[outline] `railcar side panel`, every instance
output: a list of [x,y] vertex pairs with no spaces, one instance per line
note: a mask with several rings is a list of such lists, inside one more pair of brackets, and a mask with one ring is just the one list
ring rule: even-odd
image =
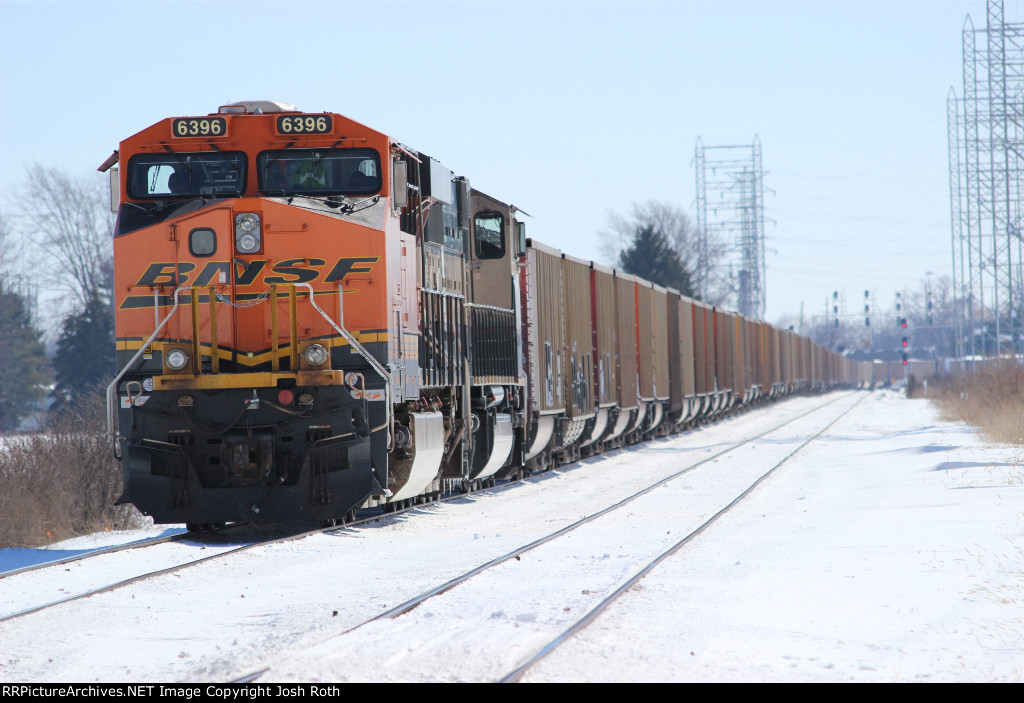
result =
[[697,395],[696,372],[697,363],[696,354],[696,345],[693,334],[694,326],[694,300],[681,296],[678,299],[679,308],[680,374],[682,382],[683,396],[688,398]]
[[692,344],[692,309],[688,300],[680,296],[678,292],[668,288],[666,299],[666,311],[668,322],[668,340],[670,395],[667,410],[676,418],[684,409],[687,399],[695,394],[693,383],[694,367]]
[[564,331],[563,347],[566,366],[564,375],[566,386],[564,392],[569,417],[573,419],[585,419],[595,413],[594,382],[592,307],[589,263],[563,254],[561,272]]
[[621,410],[637,409],[640,395],[638,364],[636,300],[636,278],[616,271],[615,275],[616,313],[618,352],[618,403]]
[[530,360],[536,369],[532,379],[532,395],[536,410],[543,414],[557,414],[565,411],[563,341],[563,315],[561,269],[562,260],[560,252],[531,239],[527,248],[529,291],[528,296],[531,313],[529,318],[531,345],[534,351],[534,358]]
[[703,396],[715,391],[713,374],[714,352],[714,339],[711,333],[712,327],[708,324],[710,315],[710,307],[702,302],[694,300],[692,305],[693,315],[693,333],[695,360],[695,382],[696,392]]
[[619,351],[617,313],[616,283],[613,271],[592,263],[591,268],[591,287],[593,291],[591,317],[594,333],[594,357],[596,361],[595,395],[600,407],[610,407],[618,402],[619,395]]
[[735,385],[738,402],[745,401],[748,386],[747,361],[744,332],[745,328],[745,318],[738,314],[733,314],[731,328],[733,332],[733,350]]
[[733,356],[730,352],[731,346],[729,342],[729,320],[726,312],[716,308],[712,311],[713,319],[713,331],[715,347],[714,359],[716,384],[719,391],[734,390],[734,368]]
[[655,331],[652,283],[637,279],[636,293],[638,366],[640,387],[639,391],[641,400],[648,402],[655,400],[656,371],[655,342]]
[[661,402],[669,399],[670,391],[670,369],[668,345],[669,344],[668,323],[668,293],[666,289],[660,286],[654,285],[651,290],[652,345],[653,367],[653,397]]

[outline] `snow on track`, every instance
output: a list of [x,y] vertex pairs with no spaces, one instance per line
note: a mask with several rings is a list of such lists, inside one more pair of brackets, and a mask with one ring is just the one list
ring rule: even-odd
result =
[[[889,391],[870,394],[850,416],[788,462],[731,513],[649,575],[589,627],[528,672],[524,680],[1020,680],[1024,637],[1019,605],[1024,490],[1011,448],[984,446],[969,429],[939,421],[927,401],[908,401]],[[608,527],[508,567],[528,574],[515,597],[487,593],[486,580],[472,588],[478,612],[489,622],[463,617],[465,603],[439,599],[391,622],[387,639],[368,643],[377,656],[367,665],[334,647],[346,640],[338,635],[404,600],[633,493],[644,482],[651,482],[727,445],[778,425],[786,417],[846,396],[853,400],[865,394],[799,397],[668,440],[661,439],[503,489],[485,492],[352,529],[274,544],[0,624],[0,681],[227,681],[270,664],[266,680],[493,680],[506,673],[507,643],[533,641],[520,637],[552,614],[552,604],[536,597],[550,573],[579,584],[595,562],[618,564],[639,560],[625,545],[625,532]],[[700,469],[653,493],[674,494],[680,513],[658,513],[674,501],[654,501],[631,524],[652,534],[656,516],[673,535],[684,530],[679,515],[715,484]],[[442,648],[414,666],[410,646]],[[56,591],[61,570],[45,570],[57,581],[39,585]],[[738,451],[760,456],[774,444]]]
[[927,401],[907,401],[889,394],[878,394],[770,480],[772,490],[759,492],[716,527],[683,558],[668,561],[590,628],[533,669],[523,681],[577,680],[772,681],[1024,681],[1024,579],[1024,469],[1007,460],[1016,452],[1008,447],[985,447],[970,429],[938,421]]
[[[329,677],[355,681],[388,680],[444,680],[495,681],[522,663],[648,563],[731,502],[801,444],[846,411],[860,398],[853,396],[771,433],[751,446],[744,445],[577,529],[569,534],[499,566],[393,620],[375,622],[299,655],[274,664],[262,680],[306,680],[311,670],[329,671]],[[668,447],[671,466],[662,457],[650,461],[668,473],[694,461],[671,442],[646,446],[640,453],[654,454]]]

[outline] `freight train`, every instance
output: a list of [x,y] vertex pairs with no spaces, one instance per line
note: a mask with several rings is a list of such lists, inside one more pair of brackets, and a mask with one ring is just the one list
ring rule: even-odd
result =
[[435,499],[445,490],[471,490],[683,428],[784,394],[861,383],[865,370],[795,334],[710,306],[637,277],[562,253],[527,237],[517,208],[475,189],[435,159],[335,112],[304,113],[283,102],[247,101],[219,107],[212,115],[167,118],[126,139],[100,169],[111,175],[112,208],[118,213],[114,236],[117,374],[107,391],[109,427],[123,473],[123,498],[159,523],[186,523],[192,528],[235,521],[319,521],[327,526],[351,518],[359,507],[382,506],[384,510]]

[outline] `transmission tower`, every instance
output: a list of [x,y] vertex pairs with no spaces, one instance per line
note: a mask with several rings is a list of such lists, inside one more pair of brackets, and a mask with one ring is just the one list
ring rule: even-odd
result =
[[1004,21],[1003,0],[988,0],[986,28],[977,30],[968,15],[962,31],[963,69],[963,98],[958,98],[952,88],[947,101],[954,289],[957,300],[959,353],[986,356],[1021,353],[1022,302],[1024,298],[1022,268],[1022,180],[1024,176],[1024,24],[1009,24]]
[[744,316],[755,319],[763,319],[765,312],[765,244],[763,168],[760,140],[755,136],[753,145],[705,147],[698,137],[695,153],[697,192],[698,270],[695,280],[698,291],[707,294],[710,281],[710,249],[712,240],[727,245],[732,260],[724,263],[734,270],[730,283],[737,310]]

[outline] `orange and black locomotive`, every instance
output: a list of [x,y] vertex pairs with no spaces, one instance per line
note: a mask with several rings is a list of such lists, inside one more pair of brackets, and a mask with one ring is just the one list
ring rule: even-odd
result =
[[213,115],[165,119],[122,142],[100,170],[109,170],[118,217],[114,237],[118,374],[108,389],[109,421],[124,475],[124,498],[158,521],[197,525],[238,521],[344,520],[361,506],[393,506],[432,499],[455,486],[467,490],[691,424],[753,402],[804,389],[859,382],[860,369],[803,338],[685,298],[678,293],[528,241],[515,207],[479,192],[436,160],[337,113],[304,113],[282,102],[252,101],[223,106]]

